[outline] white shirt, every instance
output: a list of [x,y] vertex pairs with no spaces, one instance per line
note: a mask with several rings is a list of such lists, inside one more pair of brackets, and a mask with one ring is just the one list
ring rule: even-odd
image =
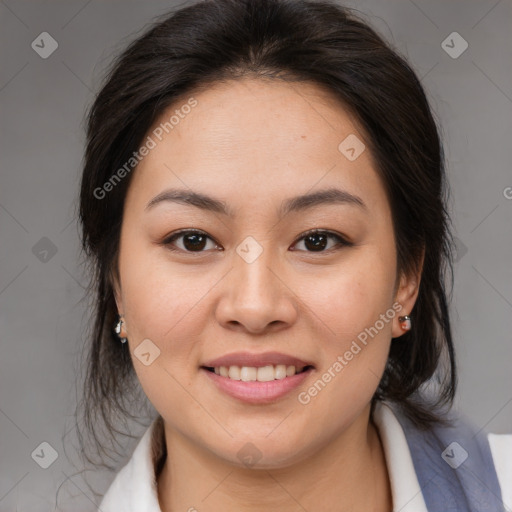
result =
[[[154,465],[151,448],[151,442],[156,419],[148,428],[139,442],[127,464],[119,471],[100,504],[98,512],[162,512],[159,505]],[[377,402],[373,417],[383,445],[390,482],[393,502],[393,512],[428,512],[421,492],[404,432],[392,409],[384,403]],[[502,494],[502,498],[506,512],[512,512],[512,434],[508,435],[487,434]]]

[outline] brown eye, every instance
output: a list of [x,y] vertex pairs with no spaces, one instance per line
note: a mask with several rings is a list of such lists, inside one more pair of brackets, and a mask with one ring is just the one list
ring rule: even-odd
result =
[[[167,246],[172,250],[180,250],[186,252],[204,252],[206,246],[209,240],[213,242],[213,240],[205,233],[201,231],[191,230],[181,231],[172,235],[162,243]],[[174,242],[180,239],[182,240],[181,247],[175,247]],[[214,242],[212,247],[209,248],[219,248]]]
[[[307,233],[300,238],[299,241],[304,241],[304,245],[308,253],[309,252],[327,252],[331,249],[342,246],[349,246],[354,245],[338,234],[328,231],[314,230]],[[329,239],[336,240],[335,244],[329,246]]]

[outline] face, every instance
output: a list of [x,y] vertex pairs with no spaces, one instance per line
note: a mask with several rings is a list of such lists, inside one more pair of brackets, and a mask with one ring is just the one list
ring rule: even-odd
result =
[[[367,425],[369,404],[385,368],[391,339],[402,334],[397,316],[410,313],[417,294],[417,279],[397,276],[395,244],[390,207],[382,184],[356,121],[338,101],[316,85],[245,79],[216,85],[178,101],[160,117],[148,134],[153,146],[134,171],[125,204],[121,234],[116,301],[123,318],[136,373],[147,396],[165,421],[166,434],[233,464],[243,465],[243,456],[255,452],[261,467],[285,467],[332,445],[355,425]],[[206,195],[214,201],[176,199],[176,193]],[[241,382],[235,366],[249,366],[241,375],[263,381]],[[283,371],[294,364],[301,373],[283,378]],[[309,200],[290,200],[313,193]],[[233,359],[217,362],[213,360],[232,355]],[[160,126],[174,116],[165,130]]]

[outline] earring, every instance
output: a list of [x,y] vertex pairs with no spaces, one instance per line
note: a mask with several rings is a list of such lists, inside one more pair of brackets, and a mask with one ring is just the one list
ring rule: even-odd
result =
[[119,319],[119,320],[115,326],[115,331],[118,336],[120,339],[121,343],[126,343],[127,339],[126,337],[121,335],[122,326],[124,322],[122,315],[121,315]]
[[410,316],[406,315],[404,316],[402,316],[398,317],[400,323],[400,327],[405,331],[409,331],[411,328],[411,320]]

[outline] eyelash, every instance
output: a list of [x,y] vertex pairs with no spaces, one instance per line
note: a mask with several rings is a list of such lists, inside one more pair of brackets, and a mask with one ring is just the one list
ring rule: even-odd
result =
[[[313,229],[304,233],[292,244],[295,245],[300,241],[310,235],[315,234],[323,234],[329,237],[337,240],[337,244],[329,249],[321,251],[304,251],[311,254],[320,253],[329,253],[334,250],[339,250],[343,247],[350,247],[354,245],[352,242],[350,242],[340,235],[332,231],[317,229]],[[172,251],[183,252],[187,254],[200,254],[207,251],[190,251],[173,247],[172,244],[175,240],[188,234],[195,234],[204,235],[211,240],[217,243],[214,239],[207,235],[204,231],[192,229],[186,229],[174,233],[163,240],[162,244]]]

